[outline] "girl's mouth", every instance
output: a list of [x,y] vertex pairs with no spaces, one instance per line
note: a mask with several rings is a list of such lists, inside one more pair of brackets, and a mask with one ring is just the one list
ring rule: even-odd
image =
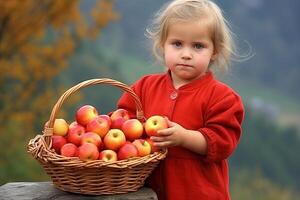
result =
[[188,67],[194,67],[192,65],[184,64],[177,64],[177,66]]

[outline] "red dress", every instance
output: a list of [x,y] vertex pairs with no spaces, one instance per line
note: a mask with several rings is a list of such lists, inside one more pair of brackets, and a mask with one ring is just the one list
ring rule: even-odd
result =
[[[201,155],[193,152],[181,147],[172,147],[168,149],[168,154],[165,160],[160,163],[147,180],[147,184],[157,193],[159,200],[167,199],[170,200],[198,199],[211,200],[226,200],[230,199],[229,192],[229,176],[227,159],[236,148],[241,134],[241,125],[244,115],[244,108],[240,97],[230,88],[224,84],[216,80],[210,71],[202,77],[177,89],[173,87],[171,78],[169,72],[164,74],[156,74],[144,76],[133,85],[132,88],[140,98],[142,103],[145,117],[148,118],[153,115],[163,115],[187,129],[200,131],[205,136],[208,146],[208,151],[207,155]],[[124,93],[118,103],[118,107],[128,109],[133,116],[135,113],[135,104],[129,94]]]

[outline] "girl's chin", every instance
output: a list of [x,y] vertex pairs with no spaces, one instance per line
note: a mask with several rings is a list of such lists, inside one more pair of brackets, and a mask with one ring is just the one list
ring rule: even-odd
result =
[[188,74],[181,74],[177,76],[179,78],[183,80],[188,81],[190,82],[198,79],[202,77],[204,75],[200,75]]
[[188,81],[189,82],[197,79],[199,77],[188,74],[178,74],[176,75],[178,79],[180,79],[184,81]]

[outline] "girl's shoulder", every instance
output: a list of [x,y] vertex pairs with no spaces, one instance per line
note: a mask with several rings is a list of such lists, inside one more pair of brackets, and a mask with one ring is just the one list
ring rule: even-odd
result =
[[219,80],[215,79],[214,80],[212,85],[214,89],[215,90],[216,90],[220,92],[220,91],[227,92],[232,93],[230,92],[235,92],[235,90],[227,84]]
[[166,73],[155,73],[153,74],[148,74],[143,76],[138,80],[147,81],[151,81],[164,79],[166,77]]
[[220,98],[220,99],[231,96],[232,97],[236,99],[241,99],[241,98],[237,91],[235,91],[232,87],[225,83],[219,80],[215,79],[211,85],[211,95],[213,99],[217,99]]
[[142,76],[141,78],[136,81],[134,85],[149,85],[149,84],[151,85],[159,83],[165,80],[166,80],[167,76],[166,73],[158,73],[154,74],[150,74]]

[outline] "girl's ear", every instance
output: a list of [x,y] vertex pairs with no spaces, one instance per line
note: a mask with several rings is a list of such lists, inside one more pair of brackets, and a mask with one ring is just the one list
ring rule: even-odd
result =
[[216,53],[214,53],[211,57],[212,62],[213,61],[217,59],[218,54]]
[[216,60],[218,56],[218,53],[215,49],[211,57],[212,62],[213,61]]

